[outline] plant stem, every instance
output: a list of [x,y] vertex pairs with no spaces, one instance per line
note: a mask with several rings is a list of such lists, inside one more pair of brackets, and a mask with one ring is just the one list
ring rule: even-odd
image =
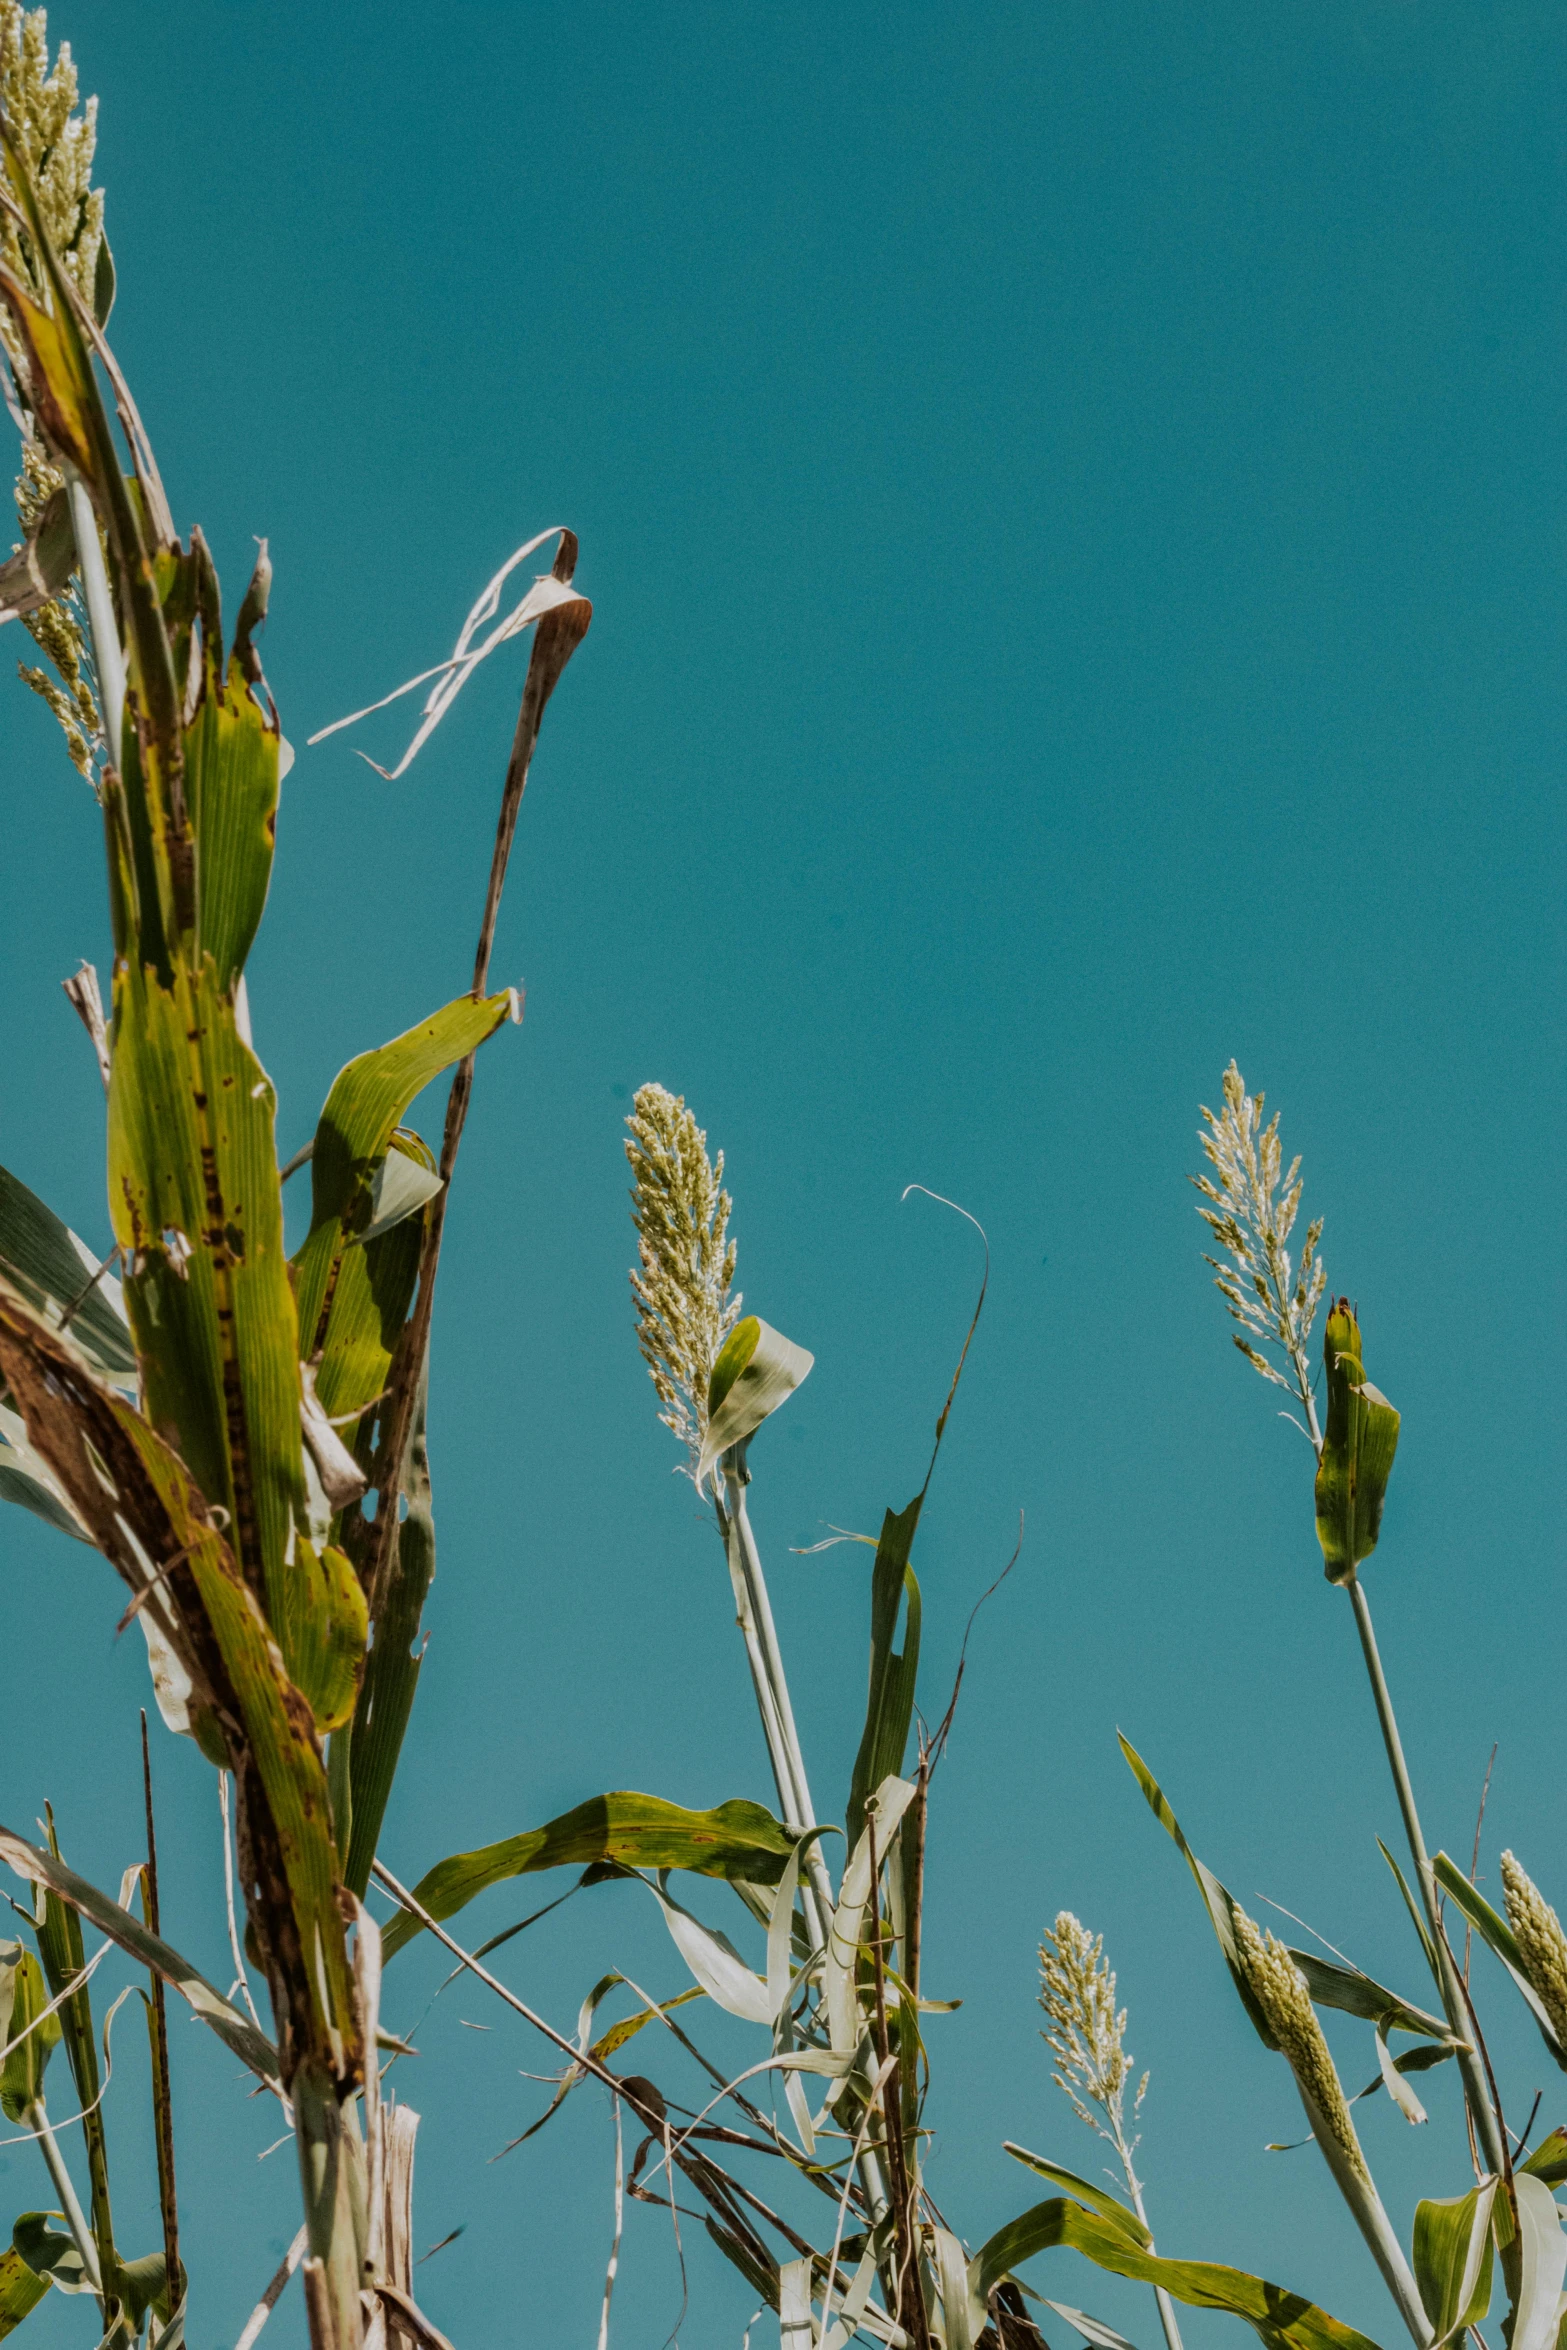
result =
[[[791,1826],[805,1829],[817,1824],[762,1564],[745,1503],[746,1470],[743,1444],[724,1456],[725,1505],[720,1517],[758,1703],[780,1799]],[[835,1903],[818,1841],[806,1853],[807,1884],[802,1889],[813,1946],[823,1950]]]
[[[165,1992],[163,1977],[151,1970],[150,2036],[159,2197],[165,2248],[167,2306],[171,2316],[182,2298],[182,2274],[178,2249],[178,2225]],[[146,1712],[140,1713],[148,1857],[144,1878],[144,1912],[149,1930],[156,1936],[161,1933],[156,1842]]]
[[92,2288],[102,2298],[102,2278],[93,2237],[41,2098],[26,2110],[25,2121],[35,2133],[71,2235]]
[[118,768],[121,760],[125,686],[125,669],[93,504],[85,485],[73,468],[66,468],[66,493],[77,549],[105,734],[105,750],[108,763]]
[[[1172,2298],[1164,2288],[1155,2286],[1153,2290],[1168,2350],[1184,2350]],[[1135,2211],[1146,2229],[1148,2225],[1142,2190],[1131,2161],[1130,2151],[1118,2138],[1117,2145]],[[1150,2251],[1154,2248],[1150,2229]]]
[[1475,2046],[1453,1964],[1442,1929],[1436,1886],[1422,1832],[1393,1706],[1379,1654],[1366,1595],[1356,1575],[1351,1573],[1345,1586],[1349,1592],[1411,1856],[1421,1890],[1436,1958],[1437,1979],[1450,2029],[1460,2045],[1458,2056],[1468,2107],[1488,2168],[1500,2176],[1507,2171],[1498,2119],[1489,2096],[1479,2053]]
[[[402,1475],[427,1355],[436,1277],[450,1187],[473,1088],[475,1056],[470,1054],[457,1067],[448,1098],[439,1168],[442,1185],[429,1204],[413,1314],[403,1332],[392,1367],[378,1451],[380,1493],[365,1572],[372,1625],[380,1618],[391,1573]],[[472,993],[476,1001],[485,993],[502,894],[518,817],[546,705],[587,624],[571,606],[538,619],[507,768],[475,958]],[[565,584],[572,579],[578,552],[576,537],[565,531],[552,574]]]
[[[334,2082],[323,2066],[308,2059],[297,2068],[290,2085],[311,2261],[318,2264],[314,2289],[307,2299],[311,2322],[312,2350],[359,2350],[363,2329],[360,2297],[367,2237],[364,2157],[351,2098],[340,2104]],[[374,2046],[366,2049],[366,2063],[375,2063]],[[325,2330],[331,2340],[316,2338]]]
[[1358,2227],[1419,2350],[1425,2350],[1432,2340],[1432,2332],[1414,2276],[1380,2199],[1363,2164],[1354,2165],[1297,2071],[1296,2086],[1309,2127],[1329,2170]]

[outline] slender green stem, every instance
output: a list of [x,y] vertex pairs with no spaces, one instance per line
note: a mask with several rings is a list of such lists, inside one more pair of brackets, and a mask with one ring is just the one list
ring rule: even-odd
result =
[[104,727],[106,757],[118,769],[122,755],[122,736],[125,693],[125,669],[94,508],[83,480],[73,469],[66,470],[67,499],[76,542]]
[[1492,2103],[1442,1927],[1436,1885],[1423,1836],[1393,1706],[1377,1646],[1367,1598],[1357,1576],[1350,1575],[1347,1584],[1414,1868],[1418,1879],[1436,1957],[1437,1979],[1450,2029],[1460,2045],[1458,2059],[1470,2113],[1488,2168],[1500,2175],[1506,2169],[1498,2119]]
[[[723,1456],[724,1500],[718,1513],[758,1705],[781,1804],[792,1825],[809,1828],[816,1821],[762,1565],[745,1504],[744,1446]],[[801,1888],[807,1930],[814,1949],[824,1954],[836,1904],[818,1844],[813,1842],[807,1853],[807,1877]],[[886,2180],[877,2151],[867,2145],[858,2156],[857,2166],[873,2226],[879,2223],[891,2206]]]
[[[806,1828],[817,1823],[763,1568],[746,1508],[743,1448],[724,1458],[726,1538],[756,1694],[780,1796],[791,1825]],[[815,1948],[824,1949],[835,1902],[818,1841],[807,1848],[805,1898],[808,1928]]]
[[[1154,2294],[1168,2350],[1183,2350],[1183,2344],[1172,2299],[1163,2287],[1153,2287]],[[1136,2213],[1146,2230],[1148,2223],[1141,2185],[1133,2167],[1130,2152],[1118,2133],[1117,2146]],[[1150,2230],[1150,2251],[1154,2248]]]
[[25,2110],[26,2125],[35,2133],[71,2235],[91,2287],[102,2299],[102,2280],[95,2241],[41,2099]]

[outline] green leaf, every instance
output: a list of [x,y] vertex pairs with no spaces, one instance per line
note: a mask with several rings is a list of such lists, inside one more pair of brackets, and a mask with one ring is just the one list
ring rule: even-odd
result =
[[1157,1819],[1185,1858],[1197,1884],[1241,2002],[1265,2047],[1276,2050],[1279,2046],[1253,1994],[1238,1957],[1233,1919],[1238,1906],[1223,1885],[1192,1851],[1159,1784],[1129,1741],[1118,1732],[1120,1748]]
[[161,2250],[119,2263],[116,2280],[119,2296],[125,2305],[134,2329],[139,2332],[149,2308],[159,2314],[166,2314],[167,2267],[165,2255]]
[[1439,1852],[1432,1863],[1433,1875],[1461,1912],[1502,1962],[1531,2011],[1550,2052],[1561,2067],[1567,2071],[1567,2058],[1548,2013],[1525,1972],[1522,1954],[1511,1929],[1445,1852]]
[[[860,1997],[860,1960],[873,1882],[894,1845],[897,1828],[916,1792],[914,1784],[889,1773],[862,1808],[863,1824],[842,1877],[821,1968],[822,2007],[826,2010],[832,2047],[843,2056],[852,2056],[861,2043],[865,2026]],[[871,1813],[874,1802],[874,1869]]]
[[[89,2217],[104,2275],[110,2275],[115,2259],[106,2138],[100,2097],[101,2085],[90,1985],[84,1980],[85,1956],[79,1914],[45,1887],[35,1913],[38,1948],[51,1998],[57,1998],[74,1982],[77,1986],[56,2010],[81,2112],[90,2183]],[[49,1848],[57,1859],[61,1857],[51,1812],[47,1814]]]
[[198,707],[184,734],[184,785],[195,844],[199,917],[195,955],[211,955],[220,988],[231,991],[244,966],[265,906],[272,865],[279,789],[280,735],[275,711],[264,712],[251,689],[251,633],[264,616],[272,572],[264,544],[243,607],[232,653],[224,664],[217,580],[200,534],[193,534],[190,562],[196,567],[210,625],[203,629]]
[[135,1356],[125,1316],[114,1308],[120,1285],[105,1273],[83,1299],[99,1260],[43,1202],[12,1174],[0,1167],[0,1269],[43,1318],[53,1325],[71,1304],[77,1305],[68,1327],[73,1343],[102,1374],[114,1381],[135,1380]]
[[1450,2037],[1448,2024],[1442,2017],[1431,2015],[1391,1992],[1358,1969],[1334,1965],[1310,1953],[1291,1948],[1290,1955],[1305,1976],[1313,2001],[1388,2027],[1424,2036]]
[[1377,1844],[1399,1888],[1407,1912],[1416,1932],[1433,1978],[1441,1989],[1444,1979],[1442,1969],[1426,1922],[1416,1902],[1399,1863],[1379,1836]]
[[300,2056],[310,2052],[335,2066],[357,2048],[357,2030],[324,1765],[308,1708],[288,1679],[269,1626],[179,1458],[131,1405],[101,1387],[30,1310],[0,1282],[0,1366],[37,1448],[94,1538],[132,1592],[155,1610],[191,1682],[197,1716],[220,1726],[249,1811],[245,1822],[255,1872],[251,1922],[266,1941],[274,1995],[290,2026],[283,2057],[286,2085]]
[[985,2309],[991,2290],[1023,2262],[1045,2249],[1062,2246],[1077,2250],[1108,2272],[1159,2287],[1189,2306],[1225,2311],[1246,2320],[1269,2350],[1376,2350],[1368,2339],[1301,2296],[1242,2271],[1222,2265],[1160,2258],[1136,2245],[1123,2229],[1075,2203],[1062,2200],[1037,2205],[991,2237],[969,2265],[970,2316]]
[[[361,1440],[373,1430],[373,1420],[351,1425],[351,1414],[370,1411],[386,1390],[395,1351],[413,1299],[427,1222],[422,1210],[439,1187],[432,1154],[418,1136],[401,1127],[395,1133],[370,1190],[371,1225],[344,1248],[339,1262],[321,1360],[316,1371],[316,1394],[324,1412],[341,1427],[345,1442],[367,1459]],[[382,1213],[389,1197],[398,1213]]]
[[232,1546],[271,1623],[281,1621],[293,1536],[309,1524],[302,1460],[298,1326],[286,1257],[274,1143],[275,1097],[209,961],[194,980],[178,968],[166,988],[148,966],[117,962],[110,1112],[110,1186],[116,1236],[132,1255],[125,1293],[145,1370],[147,1416],[155,1426],[177,1430],[179,1453],[207,1499],[229,1512]]
[[[794,1849],[794,1838],[763,1806],[734,1799],[708,1812],[692,1811],[643,1793],[620,1791],[593,1798],[540,1828],[443,1861],[423,1876],[414,1890],[419,1903],[438,1921],[444,1921],[489,1887],[508,1878],[556,1866],[609,1860],[634,1869],[684,1868],[703,1875],[765,1883],[776,1881]],[[419,1920],[403,1911],[383,1931],[383,1958],[389,1960],[422,1930]]]
[[[74,1872],[47,1849],[36,1847],[0,1826],[0,1859],[26,1881],[46,1886],[137,1961],[162,1977],[220,2037],[232,2052],[264,2082],[278,2079],[279,2056],[271,2044],[204,1976],[170,1946],[150,1933],[127,1909]],[[0,2007],[4,2000],[4,1969],[0,1958]],[[57,2040],[60,2030],[54,2017],[42,2029],[54,2025]],[[15,2037],[15,2025],[5,2037]]]
[[1558,2125],[1547,2136],[1531,2156],[1517,2167],[1523,2172],[1539,2178],[1548,2186],[1554,2188],[1567,2182],[1567,2128]]
[[[918,1582],[908,1562],[924,1498],[923,1491],[900,1513],[886,1510],[872,1573],[869,1688],[866,1717],[853,1771],[846,1818],[851,1842],[863,1828],[865,1799],[887,1778],[902,1775],[915,1698],[921,1635],[921,1600]],[[902,1604],[904,1633],[902,1650],[893,1650]]]
[[42,2094],[49,2057],[62,2038],[58,2009],[35,2024],[51,1998],[38,1959],[18,1942],[0,1943],[0,2045],[11,2048],[0,2069],[0,2110],[11,2123],[23,2121],[27,2110]]
[[300,1537],[292,1570],[285,1587],[283,1620],[278,1635],[291,1680],[309,1702],[318,1732],[324,1735],[344,1727],[352,1718],[364,1667],[368,1627],[366,1595],[345,1552],[331,1543],[319,1549]]
[[[351,1728],[350,1737],[351,1837],[344,1883],[360,1900],[364,1898],[422,1666],[423,1647],[416,1649],[423,1607],[435,1573],[435,1541],[423,1403],[421,1399],[400,1485],[408,1514],[391,1531],[388,1581]],[[411,1223],[374,1246],[378,1249],[394,1248],[408,1231],[418,1236],[418,1227]]]
[[1383,1395],[1365,1379],[1360,1328],[1346,1300],[1340,1299],[1328,1318],[1325,1331],[1325,1355],[1328,1390],[1327,1426],[1315,1486],[1317,1529],[1329,1581],[1343,1582],[1376,1547],[1384,1501],[1398,1440],[1400,1416]]
[[37,2274],[13,2246],[0,2253],[0,2339],[15,2329],[48,2293],[51,2278]]
[[49,2221],[65,2216],[59,2213],[31,2212],[20,2215],[13,2227],[13,2250],[45,2289],[51,2282],[67,2294],[93,2291],[72,2236],[50,2227]]
[[418,1138],[397,1130],[370,1187],[370,1222],[357,1239],[365,1248],[420,1210],[444,1187],[432,1158]]
[[1146,2227],[1133,2210],[1103,2188],[1095,2186],[1071,2171],[1012,2142],[1005,2142],[1003,2150],[1052,2184],[1065,2188],[1068,2193],[1128,2235],[1133,2243],[1144,2249],[1151,2248],[1152,2239]]
[[1567,2243],[1552,2192],[1539,2177],[1518,2172],[1514,2179],[1520,2242],[1520,2278],[1512,2319],[1510,2350],[1553,2350],[1558,2330],[1558,2306],[1567,2269]]
[[47,1467],[27,1442],[25,1426],[17,1414],[0,1405],[0,1436],[5,1442],[0,1454],[0,1498],[20,1505],[80,1542],[90,1539]]
[[1394,2104],[1412,2126],[1424,2125],[1428,2118],[1426,2111],[1418,2097],[1408,2085],[1405,2074],[1408,2068],[1401,2068],[1394,2057],[1387,2040],[1388,2018],[1378,2019],[1376,2027],[1376,2043],[1381,2080]]
[[753,1315],[735,1324],[714,1365],[709,1388],[709,1424],[696,1471],[699,1491],[725,1452],[748,1439],[807,1377],[815,1358]]
[[1437,2338],[1434,2350],[1470,2325],[1480,2323],[1489,2308],[1492,2271],[1491,2218],[1498,2182],[1493,2174],[1459,2198],[1421,2201],[1416,2207],[1411,2260],[1423,2303]]
[[394,1134],[415,1096],[436,1076],[474,1050],[516,1013],[516,998],[509,989],[487,998],[459,997],[412,1030],[350,1062],[335,1079],[318,1123],[312,1153],[312,1219],[309,1233],[295,1260],[302,1348],[309,1358],[325,1347],[344,1254],[351,1242],[369,1230],[374,1218],[373,1186]]
[[1134,2346],[1114,2330],[1089,2314],[1071,2306],[1046,2298],[1044,2305],[1052,2309],[1098,2350],[1134,2350]]

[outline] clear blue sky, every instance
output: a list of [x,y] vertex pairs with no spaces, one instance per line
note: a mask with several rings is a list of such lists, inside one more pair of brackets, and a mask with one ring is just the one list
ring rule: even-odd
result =
[[[1031,2199],[1010,2135],[1092,2168],[1090,2142],[1050,2088],[1032,2003],[1040,1928],[1068,1905],[1103,1930],[1152,2071],[1145,2172],[1161,2246],[1303,2287],[1386,2344],[1393,2321],[1368,2260],[1236,2005],[1191,1885],[1118,1761],[1118,1722],[1163,1775],[1189,1833],[1242,1898],[1268,1893],[1418,1997],[1417,1957],[1373,1843],[1395,1820],[1345,1604],[1325,1586],[1310,1521],[1309,1456],[1229,1345],[1183,1176],[1231,1053],[1284,1111],[1332,1278],[1360,1302],[1373,1374],[1406,1415],[1370,1581],[1434,1841],[1467,1849],[1482,1770],[1500,1739],[1487,1853],[1510,1842],[1567,1907],[1560,1709],[1564,21],[1535,0],[1235,0],[1200,5],[311,7],[171,0],[157,11],[75,0],[50,12],[102,99],[101,178],[123,287],[115,329],[178,515],[206,527],[233,608],[259,532],[278,576],[265,657],[288,732],[302,744],[448,647],[472,595],[536,529],[569,522],[598,617],[549,717],[498,950],[528,1017],[487,1051],[451,1225],[437,1337],[433,1454],[441,1545],[428,1664],[385,1850],[397,1869],[632,1784],[701,1804],[769,1791],[720,1557],[673,1465],[632,1340],[619,1123],[642,1080],[685,1091],[728,1160],[750,1305],[817,1355],[817,1369],[758,1445],[756,1508],[819,1785],[846,1785],[864,1691],[865,1552],[791,1558],[823,1525],[873,1526],[918,1485],[978,1248],[966,1226],[899,1192],[911,1180],[960,1198],[989,1227],[991,1301],[916,1558],[927,1595],[927,1704],[939,1711],[971,1603],[1027,1514],[1024,1554],[973,1637],[964,1708],[937,1788],[930,1985],[963,2011],[934,2026],[934,2185],[975,2242]],[[300,753],[252,967],[256,1038],[282,1098],[280,1147],[305,1140],[333,1072],[465,985],[521,661],[498,661],[407,780],[383,783],[343,740]],[[454,1989],[422,2030],[406,2093],[425,2113],[415,2231],[467,2232],[418,2275],[429,2310],[463,2350],[488,2342],[590,2343],[609,2232],[610,2119],[595,2091],[522,2151],[487,2160],[539,2110],[548,2053],[497,2009]],[[81,953],[108,960],[96,816],[40,709],[15,685],[0,701],[5,1129],[0,1155],[96,1241],[103,1237],[101,1106],[90,1057],[58,987]],[[146,1686],[107,1570],[18,1514],[0,1529],[9,1632],[2,1817],[23,1828],[52,1795],[69,1853],[103,1883],[139,1850],[134,1711]],[[195,2350],[230,2342],[296,2209],[276,2131],[202,2034],[176,2027]],[[509,1950],[513,1981],[566,2023],[612,1963],[670,1991],[681,1979],[634,1887],[588,1895]],[[157,1748],[172,1936],[221,1966],[212,1776],[191,1750]],[[1365,2137],[1401,2226],[1418,2196],[1465,2185],[1451,2086],[1429,2075],[1435,2122],[1413,2133],[1378,2099]],[[635,2210],[617,2340],[657,2350],[679,2300],[666,2219]],[[747,2293],[691,2228],[691,2347],[739,2343]],[[1033,2272],[1142,2343],[1148,2298],[1054,2254]],[[1510,2017],[1499,2032],[1507,2091],[1567,2096]],[[125,2200],[150,2214],[133,2095],[112,2111]],[[6,2205],[44,2200],[26,2148],[0,2151]],[[409,2022],[437,1971],[400,1960],[392,2020]],[[34,2319],[41,2350],[86,2339],[62,2302]],[[1368,2029],[1333,2032],[1358,2087],[1376,2067]],[[472,1914],[493,1931],[530,1906],[513,1888]]]

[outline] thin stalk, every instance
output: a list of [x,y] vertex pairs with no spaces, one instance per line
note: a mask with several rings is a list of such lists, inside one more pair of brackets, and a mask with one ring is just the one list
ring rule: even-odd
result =
[[[164,2240],[168,2307],[172,2315],[181,2298],[182,2278],[178,2246],[178,2222],[164,1980],[155,1968],[151,1973],[150,2043],[160,2209]],[[144,1916],[153,1936],[161,1935],[156,1841],[146,1712],[140,1713],[148,1857],[143,1879]]]
[[[1184,2350],[1172,2298],[1164,2288],[1155,2286],[1153,2290],[1164,2335],[1169,2350]],[[1129,2190],[1137,2216],[1147,2230],[1149,2225],[1141,2185],[1135,2173],[1128,2150],[1118,2145]],[[1148,2233],[1150,2250],[1154,2249],[1151,2228]]]
[[95,513],[89,493],[78,472],[66,468],[66,495],[76,542],[105,735],[105,750],[108,763],[118,768],[121,760],[125,689],[125,669]]
[[884,1950],[879,1894],[879,1866],[873,1822],[868,1822],[871,1861],[870,1912],[874,1999],[874,2039],[882,2075],[880,2103],[894,2221],[893,2241],[883,2281],[889,2311],[911,2334],[916,2350],[931,2350],[928,2320],[919,2273],[917,2197],[910,2183],[902,2125],[902,2089],[901,2064],[886,2072],[891,2050],[886,2001]]
[[1353,1572],[1347,1584],[1412,1860],[1419,1882],[1438,1964],[1438,1982],[1451,2032],[1460,2045],[1458,2061],[1464,2084],[1466,2101],[1489,2170],[1503,2176],[1508,2169],[1497,2119],[1488,2091],[1482,2063],[1471,2032],[1454,1963],[1443,1933],[1436,1884],[1425,1845],[1392,1702],[1380,1658],[1366,1594]]
[[[108,2160],[97,2047],[80,1918],[72,1907],[47,1892],[37,1922],[39,1954],[52,1991],[76,1985],[59,2009],[62,2037],[79,2097],[90,2190],[88,2207],[100,2276],[111,2282],[119,2271],[112,2219]],[[45,1804],[45,1822],[50,1850],[59,1858],[59,1844],[51,1805]]]
[[[397,1501],[427,1356],[436,1277],[450,1187],[473,1089],[475,1058],[471,1053],[457,1066],[448,1098],[439,1168],[442,1185],[429,1204],[413,1313],[401,1336],[392,1368],[378,1451],[379,1493],[365,1573],[372,1625],[379,1621],[390,1577],[398,1518]],[[586,624],[570,629],[556,613],[538,620],[506,773],[474,963],[472,994],[477,1001],[486,991],[501,900],[521,804],[548,699]],[[553,572],[563,583],[572,579],[578,550],[575,535],[565,532]]]
[[102,2303],[102,2277],[94,2239],[57,2141],[47,2117],[43,2101],[39,2099],[26,2109],[25,2118],[28,2127],[35,2132],[66,2222],[89,2282]]
[[[759,1710],[782,1806],[800,1827],[815,1825],[814,1811],[762,1565],[745,1504],[745,1448],[742,1444],[723,1457],[725,1504],[719,1513]],[[800,1889],[807,1929],[813,1948],[825,1954],[836,1904],[818,1842],[807,1851],[807,1876]],[[879,2223],[891,2205],[881,2161],[874,2148],[865,2147],[857,2164],[872,2226]]]
[[[577,2068],[600,2082],[613,2096],[628,2102],[645,2128],[653,2125],[650,2108],[641,2101],[646,2085],[633,2076],[620,2076],[559,2032],[483,1966],[475,1955],[465,1950],[378,1859],[371,1872],[386,1891],[469,1971],[546,2039]],[[707,2195],[702,2175],[723,2177],[726,2185],[756,2207],[801,2256],[811,2253],[813,2248],[755,2196],[679,2145],[671,2146],[672,2160]],[[736,2094],[734,2101],[766,2128],[766,2118]],[[668,2018],[664,2020],[688,2048],[693,2045]],[[698,2058],[717,2079],[717,2070]],[[779,2152],[789,2151],[780,2139]]]
[[[743,1596],[741,1622],[779,1794],[793,1824],[805,1829],[817,1823],[764,1573],[745,1503],[744,1446],[724,1458],[726,1544],[735,1576],[737,1600]],[[819,1842],[813,1842],[806,1853],[807,1883],[802,1889],[813,1946],[824,1951],[835,1902]]]

